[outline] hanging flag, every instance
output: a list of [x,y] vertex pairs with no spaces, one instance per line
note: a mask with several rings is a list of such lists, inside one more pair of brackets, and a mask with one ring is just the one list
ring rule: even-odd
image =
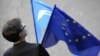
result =
[[35,25],[34,28],[35,26],[35,31],[38,44],[39,43],[41,43],[43,37],[42,37],[44,34],[45,30],[47,26],[52,12],[52,8],[40,1],[36,0],[31,0],[31,3],[33,15],[34,25]]
[[67,45],[71,53],[75,55],[82,56],[98,56],[98,54],[100,51],[100,41],[98,40],[89,32],[82,26],[77,22],[74,20],[69,16],[62,11],[58,8],[57,9],[56,5],[51,16],[48,26],[43,39],[42,44],[45,48],[47,48],[53,46],[60,40],[64,41]]

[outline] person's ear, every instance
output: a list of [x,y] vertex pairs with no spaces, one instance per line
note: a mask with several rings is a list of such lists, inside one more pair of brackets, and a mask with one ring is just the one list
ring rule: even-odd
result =
[[22,37],[26,37],[27,35],[26,30],[24,30],[18,34],[20,35],[18,36]]

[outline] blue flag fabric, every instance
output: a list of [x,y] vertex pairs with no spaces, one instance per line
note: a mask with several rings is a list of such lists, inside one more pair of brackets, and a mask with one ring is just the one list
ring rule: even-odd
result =
[[53,9],[49,6],[40,1],[36,0],[31,0],[31,4],[32,8],[33,18],[35,27],[35,31],[38,44],[39,43],[41,43],[43,37],[41,36],[45,35],[43,33],[45,30],[48,24],[49,20],[51,16],[52,11]]
[[74,20],[69,16],[62,11],[58,8],[57,9],[56,5],[51,16],[48,26],[43,39],[42,44],[45,48],[47,48],[53,46],[60,40],[64,41],[64,43],[65,41],[71,53],[78,56],[98,56],[98,54],[100,51],[100,41],[98,40],[89,32],[77,22]]

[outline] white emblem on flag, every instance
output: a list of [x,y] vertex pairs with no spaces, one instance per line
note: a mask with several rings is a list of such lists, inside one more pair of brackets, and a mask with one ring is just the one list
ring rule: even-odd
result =
[[38,21],[41,19],[42,19],[43,16],[46,15],[50,16],[51,14],[51,12],[46,10],[40,10],[38,14],[37,22]]

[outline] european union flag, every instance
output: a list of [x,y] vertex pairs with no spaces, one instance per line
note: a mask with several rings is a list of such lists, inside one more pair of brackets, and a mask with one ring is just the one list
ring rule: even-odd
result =
[[32,12],[33,14],[34,26],[35,24],[34,28],[35,26],[35,31],[38,44],[39,43],[41,43],[43,37],[41,36],[45,35],[43,33],[45,30],[48,24],[51,14],[53,9],[49,6],[38,0],[31,0]]
[[50,20],[46,31],[44,37],[42,44],[45,48],[50,47],[54,45],[60,40],[64,41],[64,43],[65,41],[71,53],[78,56],[98,56],[98,54],[100,50],[100,41],[98,40],[89,32],[77,22],[74,20],[69,16],[62,11],[58,8],[57,9],[56,5],[51,16],[51,19]]

